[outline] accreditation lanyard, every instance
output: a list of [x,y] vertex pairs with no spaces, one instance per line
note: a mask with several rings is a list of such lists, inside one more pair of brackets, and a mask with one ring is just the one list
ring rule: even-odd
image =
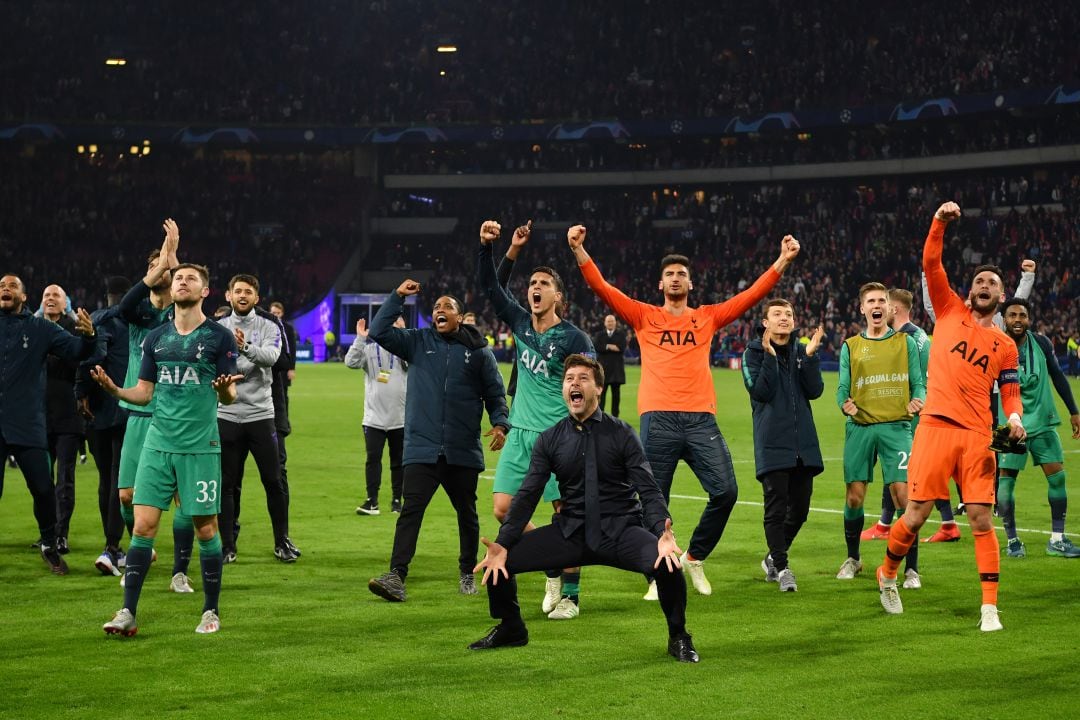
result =
[[388,383],[394,366],[394,356],[391,352],[389,356],[389,368],[384,370],[381,363],[381,352],[379,346],[376,344],[376,351],[378,370],[377,381],[383,383]]

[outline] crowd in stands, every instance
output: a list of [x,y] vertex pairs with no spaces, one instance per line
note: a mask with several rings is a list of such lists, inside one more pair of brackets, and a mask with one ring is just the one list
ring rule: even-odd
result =
[[[945,264],[955,285],[962,286],[975,263],[994,262],[1005,268],[1007,288],[1015,288],[1022,258],[1038,262],[1035,326],[1063,344],[1080,326],[1080,167],[1049,168],[856,181],[845,180],[779,184],[610,189],[600,188],[481,191],[383,192],[374,203],[374,215],[455,217],[459,220],[452,237],[376,237],[363,266],[434,270],[427,297],[446,292],[462,295],[496,336],[503,331],[474,289],[476,231],[483,219],[496,218],[509,228],[530,219],[540,225],[516,275],[515,290],[521,294],[531,266],[550,263],[561,271],[569,288],[569,317],[586,328],[598,327],[607,310],[585,287],[565,245],[565,228],[580,221],[589,228],[588,248],[610,280],[631,296],[656,302],[657,261],[666,252],[684,253],[693,259],[696,303],[720,302],[745,287],[775,258],[780,237],[789,232],[799,238],[805,251],[776,292],[793,299],[805,330],[822,321],[827,330],[824,353],[834,356],[842,340],[858,327],[857,288],[869,278],[918,291],[921,245],[933,208],[949,198],[976,214],[961,222],[946,247]],[[157,150],[139,158],[110,152],[76,154],[69,149],[0,145],[0,188],[8,202],[0,220],[0,267],[25,279],[33,307],[45,285],[59,282],[78,305],[98,307],[105,277],[120,274],[136,280],[145,269],[145,254],[160,243],[162,219],[173,216],[181,225],[183,258],[210,265],[215,292],[208,306],[220,304],[226,279],[238,272],[254,272],[262,282],[262,297],[283,301],[292,313],[323,296],[358,243],[366,187],[352,175],[347,153],[318,157]],[[756,326],[750,314],[716,339],[715,361],[743,350]],[[930,329],[930,320],[917,304],[915,321]]]
[[[245,3],[237,0],[208,4],[167,0],[135,6],[126,1],[32,0],[9,8],[11,16],[0,27],[0,119],[22,121],[141,121],[348,124],[552,119],[705,117],[799,109],[848,107],[929,97],[1059,85],[1075,81],[1080,70],[1080,46],[1075,41],[1080,5],[1072,2],[983,0],[942,3],[923,0],[875,5],[872,12],[855,0],[791,2],[772,0],[641,2],[630,12],[601,10],[595,4],[558,0],[543,3],[515,0],[484,5],[458,0],[435,3],[418,0],[326,0],[315,5],[279,0]],[[443,42],[458,47],[455,53],[435,52]],[[106,58],[123,58],[125,65],[105,65]]]
[[6,200],[0,218],[0,272],[19,273],[27,287],[30,307],[36,308],[43,288],[54,282],[64,287],[73,302],[94,309],[103,299],[105,278],[117,274],[135,281],[145,273],[147,253],[161,245],[163,219],[173,217],[181,227],[181,260],[209,265],[212,283],[211,309],[224,302],[223,290],[233,273],[254,273],[261,279],[263,299],[281,301],[292,311],[321,296],[334,281],[357,236],[362,188],[351,176],[351,166],[336,171],[332,164],[222,153],[199,155],[154,149],[150,154],[135,156],[112,151],[78,154],[69,148],[20,148],[0,144],[0,192]]
[[436,144],[424,149],[398,145],[386,147],[384,166],[390,174],[456,174],[674,170],[884,160],[980,152],[991,152],[1080,143],[1080,111],[1074,106],[1064,106],[1052,112],[1028,116],[979,115],[917,122],[905,122],[873,127],[778,131],[761,134],[744,134],[721,137],[625,139],[621,141],[554,141],[539,143]]
[[[667,252],[687,254],[693,262],[694,303],[721,302],[745,287],[776,258],[781,236],[790,232],[802,242],[803,254],[782,281],[776,292],[793,300],[805,331],[820,322],[826,327],[825,357],[835,357],[843,338],[859,330],[858,287],[872,279],[920,294],[921,247],[934,209],[948,199],[977,214],[964,219],[949,235],[944,261],[954,286],[962,290],[976,264],[990,262],[1003,267],[1007,291],[1015,289],[1024,257],[1038,262],[1034,326],[1052,337],[1078,334],[1080,315],[1080,167],[1033,171],[854,182],[721,187],[700,189],[610,190],[589,187],[577,190],[428,193],[433,197],[388,195],[381,212],[412,214],[429,207],[432,214],[459,218],[453,238],[416,238],[389,243],[370,256],[370,262],[436,269],[429,297],[473,287],[476,233],[483,219],[496,218],[507,228],[527,221],[548,222],[559,229],[536,230],[514,279],[517,295],[523,295],[529,267],[549,263],[563,274],[570,296],[569,318],[585,327],[598,328],[607,310],[585,286],[565,244],[565,228],[580,221],[590,229],[586,246],[610,281],[632,297],[657,302],[658,261]],[[757,326],[751,313],[716,339],[715,359],[742,351]],[[929,331],[933,325],[918,302],[913,319]],[[501,332],[490,310],[480,313],[490,329]],[[471,293],[466,299],[472,309],[481,310],[484,300]]]

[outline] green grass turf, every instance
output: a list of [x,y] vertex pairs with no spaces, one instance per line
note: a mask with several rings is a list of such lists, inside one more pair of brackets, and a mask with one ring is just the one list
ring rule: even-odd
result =
[[[786,595],[762,580],[761,492],[754,478],[749,401],[736,371],[715,371],[721,425],[735,457],[741,495],[725,536],[706,566],[715,591],[710,598],[690,593],[688,622],[703,660],[699,666],[683,666],[666,657],[664,621],[657,605],[640,600],[645,585],[639,576],[602,567],[584,570],[581,617],[569,623],[541,617],[542,574],[523,576],[520,595],[532,638],[528,647],[474,654],[464,648],[490,627],[485,598],[457,595],[456,526],[446,495],[438,494],[428,512],[404,604],[389,604],[368,593],[366,580],[387,568],[395,516],[358,517],[353,510],[362,499],[362,376],[339,365],[301,367],[292,392],[293,435],[289,440],[293,538],[305,553],[297,565],[285,566],[273,559],[269,523],[253,464],[248,464],[239,562],[224,571],[221,631],[213,637],[195,635],[202,596],[167,593],[172,543],[167,529],[158,543],[161,558],[151,571],[139,608],[140,633],[130,640],[104,636],[100,627],[122,603],[121,589],[92,566],[101,546],[93,464],[80,467],[68,577],[52,577],[29,545],[38,534],[19,472],[9,470],[0,513],[0,583],[6,603],[0,617],[0,718],[221,717],[225,718],[434,717],[880,717],[885,716],[1074,717],[1077,692],[1071,671],[1080,650],[1076,593],[1080,563],[1043,556],[1049,520],[1041,471],[1027,469],[1018,483],[1018,520],[1030,557],[1003,561],[1000,607],[1006,631],[984,636],[977,630],[979,590],[969,529],[959,543],[921,547],[925,589],[903,592],[906,614],[887,618],[879,606],[872,570],[885,550],[882,541],[863,544],[867,571],[851,583],[833,577],[845,555],[842,533],[842,418],[831,401],[837,376],[826,375],[827,393],[815,406],[827,471],[817,480],[812,513],[791,554],[800,592]],[[704,503],[704,493],[685,467],[680,465],[671,505],[678,535],[686,541]],[[478,493],[483,534],[495,533],[488,497],[495,458],[491,456]],[[635,424],[636,367],[623,391],[627,419]],[[1080,445],[1062,432],[1073,488]],[[867,494],[876,507],[879,484]],[[197,558],[191,573],[199,589]],[[381,500],[389,505],[388,479]]]

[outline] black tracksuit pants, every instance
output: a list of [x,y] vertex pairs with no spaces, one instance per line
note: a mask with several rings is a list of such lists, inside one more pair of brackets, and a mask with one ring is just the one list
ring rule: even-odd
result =
[[33,498],[33,512],[39,527],[40,538],[43,543],[50,546],[55,546],[57,518],[56,492],[51,477],[48,449],[8,444],[0,435],[0,497],[3,492],[3,483],[7,457],[14,456],[25,478],[27,486]]
[[405,466],[403,482],[403,507],[396,524],[390,568],[404,578],[408,573],[408,567],[415,553],[424,514],[438,488],[443,486],[457,514],[459,537],[459,569],[461,573],[471,573],[477,561],[477,551],[479,543],[479,523],[476,506],[476,493],[479,469],[447,464],[445,457],[441,456],[436,464],[411,464]]
[[120,503],[118,493],[118,480],[121,450],[127,423],[122,423],[111,428],[91,429],[89,433],[89,448],[94,458],[99,477],[98,494],[99,509],[106,547],[117,547],[122,539],[124,524],[120,509]]
[[50,472],[55,472],[55,497],[57,521],[56,526],[56,536],[64,538],[68,536],[75,505],[75,469],[83,439],[83,435],[73,434],[48,434],[48,441],[51,463]]
[[802,465],[794,468],[770,472],[761,477],[764,501],[764,531],[767,545],[776,571],[788,568],[788,550],[807,518],[813,489],[813,473]]
[[382,458],[384,446],[389,445],[389,459],[392,499],[401,499],[403,478],[402,458],[404,434],[404,428],[385,430],[363,425],[366,452],[365,475],[367,497],[377,504],[382,476]]
[[237,490],[249,452],[254,457],[266,495],[266,500],[276,544],[288,535],[288,506],[281,480],[279,450],[273,418],[246,423],[239,423],[218,419],[221,446],[222,486],[219,526],[225,547],[234,551],[232,530],[236,521]]

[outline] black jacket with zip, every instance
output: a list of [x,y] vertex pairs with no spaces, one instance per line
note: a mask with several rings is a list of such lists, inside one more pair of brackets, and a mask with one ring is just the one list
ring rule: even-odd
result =
[[810,401],[822,395],[824,387],[818,354],[808,357],[804,346],[793,335],[786,345],[773,345],[776,357],[765,351],[760,338],[752,340],[744,353],[742,368],[744,384],[751,397],[755,453],[756,475],[760,480],[767,473],[796,467],[800,463],[818,475],[824,468]]
[[483,470],[485,465],[480,432],[483,412],[486,408],[491,425],[510,429],[504,385],[494,356],[485,339],[474,326],[462,324],[455,334],[441,335],[434,327],[401,329],[393,326],[393,322],[403,312],[404,300],[393,291],[372,320],[369,337],[391,353],[409,362],[409,384],[406,396],[405,431],[402,464],[435,464],[442,455],[448,464]]

